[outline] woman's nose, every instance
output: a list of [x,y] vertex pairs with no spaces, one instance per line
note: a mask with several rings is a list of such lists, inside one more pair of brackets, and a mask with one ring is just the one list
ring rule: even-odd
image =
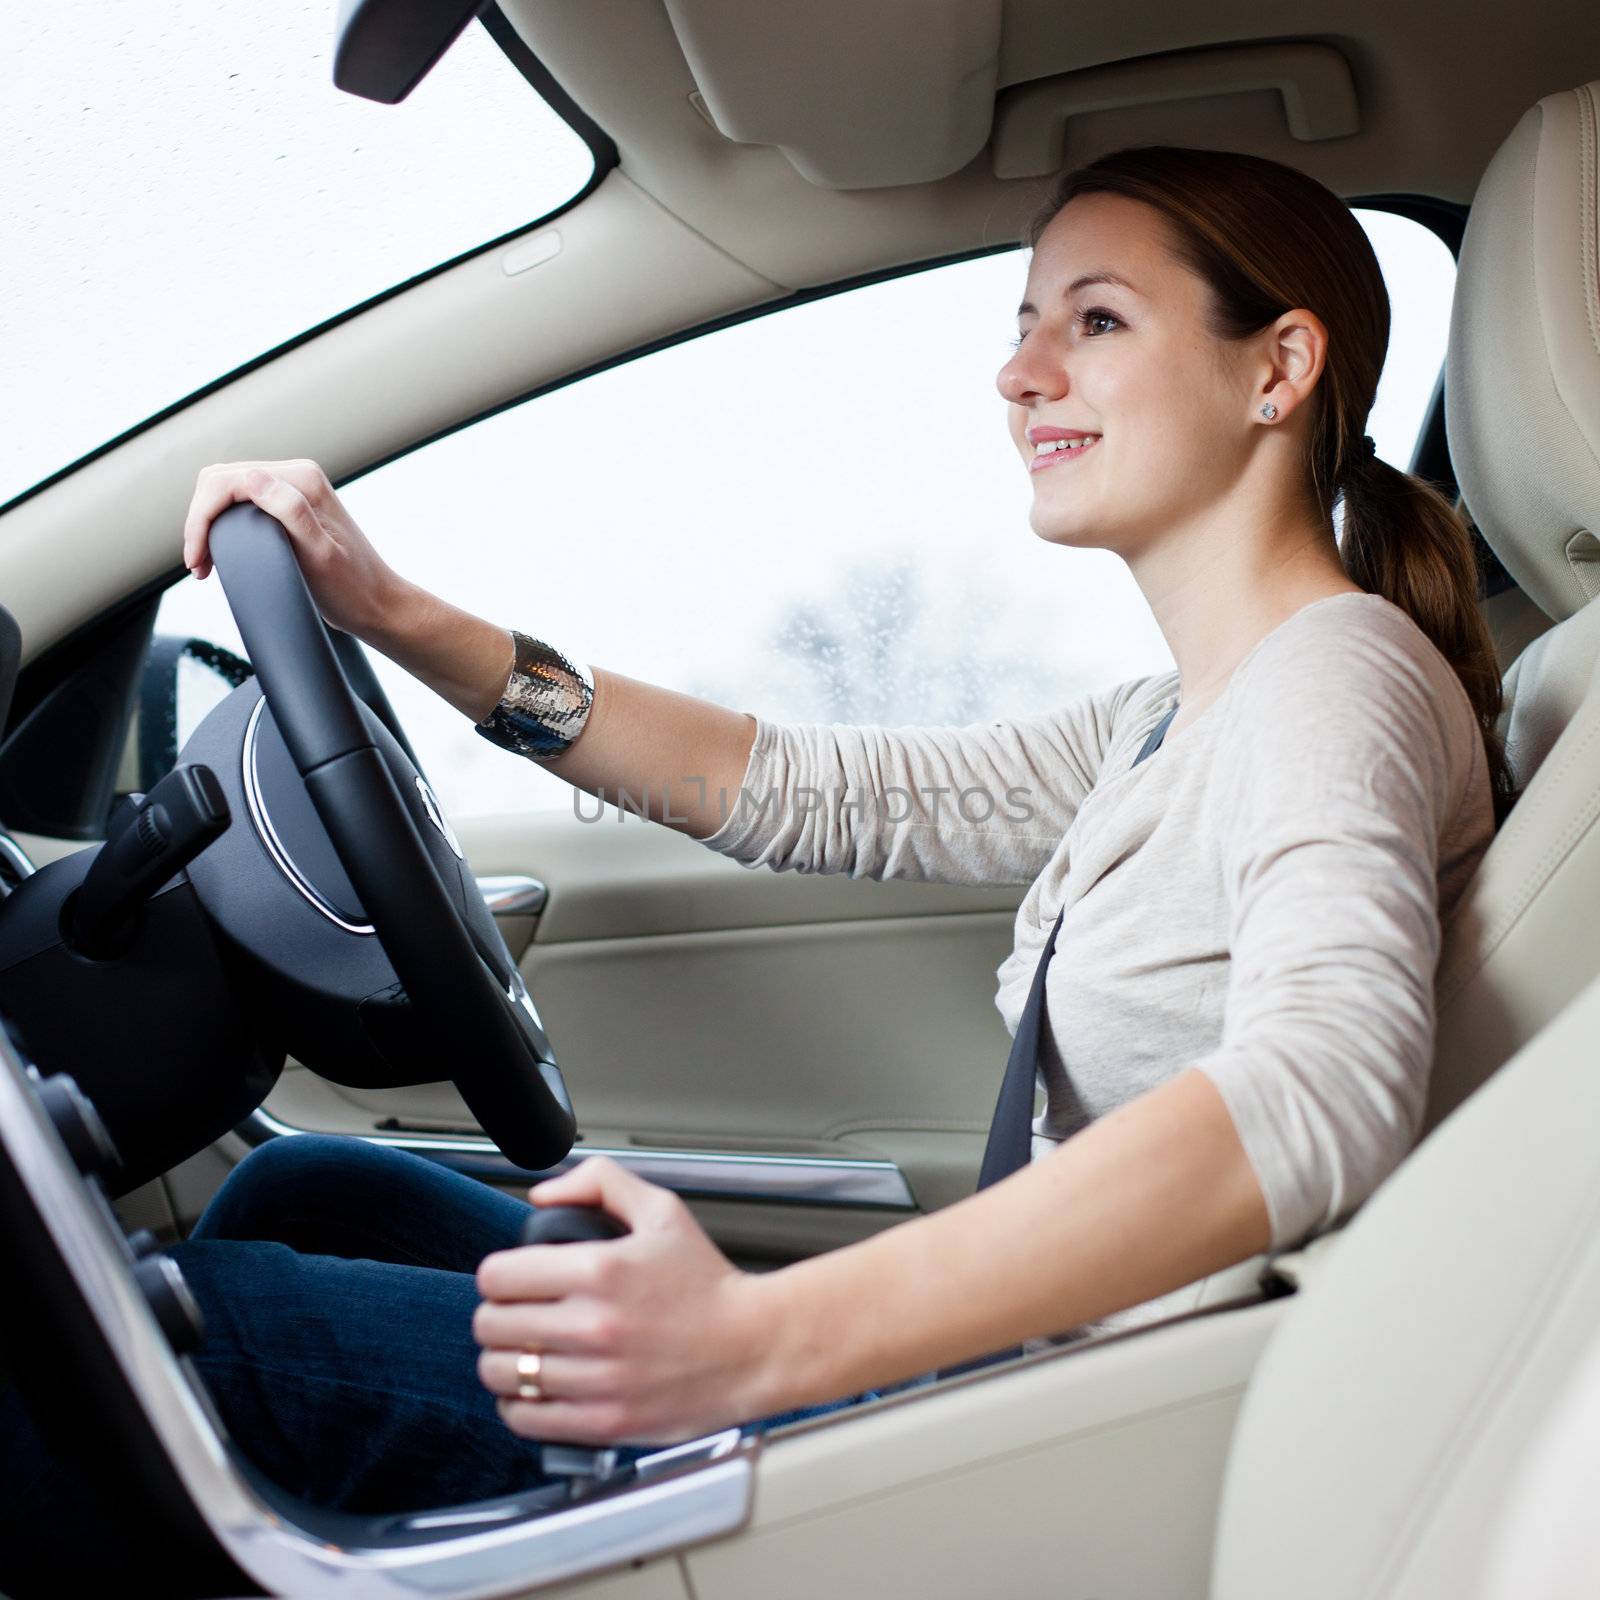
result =
[[1036,333],[1022,341],[1017,350],[999,371],[996,381],[1001,396],[1011,404],[1026,406],[1038,399],[1055,399],[1064,394],[1068,386],[1068,378],[1062,363],[1052,358],[1042,339]]

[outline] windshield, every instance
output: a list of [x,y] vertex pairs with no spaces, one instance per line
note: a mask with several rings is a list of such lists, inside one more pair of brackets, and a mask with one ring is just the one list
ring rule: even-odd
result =
[[7,240],[0,290],[0,349],[5,350],[5,423],[0,429],[0,504],[208,383],[357,304],[546,215],[583,189],[594,171],[590,149],[529,85],[481,26],[471,26],[404,104],[380,107],[334,90],[331,80],[334,0],[256,8],[183,0],[149,6],[112,0],[91,6],[8,6],[0,14],[0,43],[11,72],[0,106],[0,190]]

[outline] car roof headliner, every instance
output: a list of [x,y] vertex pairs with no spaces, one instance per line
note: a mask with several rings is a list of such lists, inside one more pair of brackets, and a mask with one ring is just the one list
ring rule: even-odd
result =
[[1095,12],[1047,0],[704,0],[500,0],[506,16],[573,99],[617,142],[623,173],[712,242],[773,281],[797,288],[1013,240],[1049,187],[1049,173],[1129,143],[1173,143],[1248,151],[1298,165],[1346,197],[1405,193],[1468,203],[1486,161],[1520,114],[1545,94],[1600,76],[1600,29],[1586,0],[1542,0],[1511,15],[1486,0],[1398,4],[1393,0],[1226,0],[1206,7],[1170,0]]

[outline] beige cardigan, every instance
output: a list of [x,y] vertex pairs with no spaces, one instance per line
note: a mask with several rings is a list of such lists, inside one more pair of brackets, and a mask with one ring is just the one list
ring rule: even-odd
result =
[[1305,606],[1254,646],[1211,706],[1135,768],[1138,748],[1178,695],[1176,672],[1126,682],[1037,717],[944,728],[783,726],[760,719],[739,803],[706,845],[754,867],[965,884],[1031,884],[1017,914],[1014,951],[998,970],[997,1006],[1014,1033],[1044,940],[1063,905],[1067,914],[1049,972],[1041,1070],[1047,1102],[1035,1125],[1036,1158],[1094,1118],[1193,1066],[1207,1072],[1223,1095],[1265,1195],[1275,1248],[1287,1247],[1347,1214],[1398,1164],[1417,1134],[1432,1057],[1440,916],[1458,897],[1494,832],[1487,761],[1471,706],[1452,668],[1405,613],[1378,595],[1339,593]]

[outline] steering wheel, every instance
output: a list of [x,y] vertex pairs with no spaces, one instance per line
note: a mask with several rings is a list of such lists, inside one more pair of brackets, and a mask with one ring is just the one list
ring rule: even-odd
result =
[[[325,1077],[369,1087],[451,1078],[485,1133],[519,1166],[540,1171],[563,1159],[573,1144],[576,1126],[562,1077],[516,964],[485,905],[432,791],[396,741],[352,691],[281,525],[253,505],[237,505],[218,516],[209,535],[212,560],[257,676],[211,713],[186,748],[215,768],[241,822],[189,870],[205,909],[248,958],[264,1014],[277,1016],[295,1053]],[[319,1061],[305,1042],[321,1020],[330,1038]]]

